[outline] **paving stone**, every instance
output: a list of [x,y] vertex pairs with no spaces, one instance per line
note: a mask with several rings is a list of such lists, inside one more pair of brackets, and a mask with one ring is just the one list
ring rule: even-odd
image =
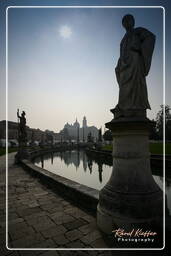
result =
[[67,238],[68,239],[71,241],[77,240],[78,239],[82,237],[83,235],[80,231],[75,229],[76,230],[68,231],[65,235]]
[[[44,210],[47,210],[55,208],[53,207],[55,206],[51,203],[45,203],[47,204],[40,205],[40,208]],[[62,207],[61,206],[61,208],[62,208]]]
[[81,241],[86,244],[90,244],[91,243],[99,238],[101,238],[102,235],[101,234],[98,230],[94,230],[94,231],[80,238]]
[[17,224],[15,223],[20,223],[24,222],[24,219],[20,217],[21,218],[15,218],[8,221],[8,225]]
[[[85,246],[80,240],[76,240],[78,241],[71,242],[67,244],[66,245],[67,248],[84,248]],[[86,252],[85,255],[87,255]]]
[[39,206],[39,203],[35,202],[34,202],[30,204],[28,204],[29,208],[33,208]]
[[59,217],[63,216],[64,213],[61,211],[60,212],[50,213],[48,213],[48,215],[52,220],[55,219],[59,218]]
[[56,245],[54,241],[50,239],[48,239],[48,240],[40,242],[41,243],[32,244],[32,247],[40,249],[38,248],[56,248]]
[[47,229],[42,231],[41,232],[45,238],[48,238],[56,236],[60,234],[64,234],[67,230],[63,225],[60,225],[50,228]]
[[33,228],[37,231],[42,231],[52,227],[56,227],[56,224],[49,220],[50,221],[43,222],[43,221],[38,223],[34,223],[32,224]]
[[35,244],[40,242],[43,241],[44,241],[44,240],[43,236],[38,233],[35,233],[35,234],[31,236],[27,236],[17,240],[15,240],[12,242],[13,246],[13,248],[31,248],[31,247],[33,248]]
[[65,223],[63,224],[68,230],[72,230],[80,227],[84,225],[86,224],[84,223],[88,223],[86,221],[79,219],[77,220],[76,220],[72,222]]
[[[54,242],[58,245],[64,245],[68,243],[70,241],[67,239],[66,238],[64,235],[59,235],[54,237],[53,238]],[[65,249],[65,246],[64,247]]]
[[96,223],[89,223],[89,224],[79,227],[78,229],[85,235],[91,232],[96,229],[97,229],[97,227]]
[[25,222],[20,222],[22,223],[9,224],[8,227],[9,232],[10,231],[14,230],[27,229],[28,228],[28,224]]
[[39,204],[41,205],[48,204],[49,203],[49,199],[45,198],[39,198],[41,199],[37,198],[36,198]]
[[27,220],[31,220],[36,218],[40,218],[42,216],[46,216],[47,214],[47,212],[43,211],[35,213],[34,213],[30,215],[26,216],[24,216],[24,218],[27,222]]
[[39,207],[35,207],[33,208],[27,208],[23,210],[18,209],[18,214],[21,216],[27,216],[32,214],[41,212],[41,209]]
[[94,248],[108,248],[108,246],[104,241],[102,238],[100,238],[96,240],[91,243],[91,246]]
[[95,217],[94,217],[90,215],[87,215],[80,217],[85,220],[89,223],[90,223],[94,222],[95,224],[96,220]]
[[29,225],[41,224],[49,222],[50,223],[52,223],[52,221],[48,216],[44,215],[42,216],[37,216],[34,218],[29,218],[26,220]]
[[64,200],[62,200],[61,203],[63,206],[71,206],[71,203]]
[[59,206],[55,208],[54,207],[50,208],[49,208],[46,210],[50,213],[60,212],[63,211],[63,207],[61,206]]
[[12,240],[17,240],[23,237],[27,236],[31,236],[35,234],[35,231],[32,227],[28,226],[27,228],[21,229],[17,229],[9,230],[9,233]]
[[42,191],[38,193],[34,193],[33,191],[34,196],[39,198],[48,194],[48,192],[44,191]]
[[53,219],[55,223],[60,225],[61,224],[70,222],[75,220],[75,218],[69,215],[64,214],[61,216],[57,217],[53,218]]
[[72,207],[69,207],[65,209],[64,210],[65,213],[69,214],[74,217],[78,218],[86,216],[87,214],[81,210],[76,207],[70,206]]

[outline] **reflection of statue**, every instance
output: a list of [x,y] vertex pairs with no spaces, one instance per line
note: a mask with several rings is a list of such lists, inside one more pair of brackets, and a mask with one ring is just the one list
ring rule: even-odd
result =
[[42,154],[40,158],[41,158],[41,168],[44,168],[44,156]]
[[53,166],[53,151],[51,154],[51,163]]
[[92,173],[92,169],[93,163],[91,158],[89,158],[88,161],[88,167],[90,171],[90,175]]
[[119,86],[119,100],[117,106],[112,111],[117,119],[119,117],[134,116],[146,116],[146,109],[151,109],[148,100],[146,81],[146,77],[150,69],[153,51],[155,43],[155,35],[146,29],[141,27],[134,28],[134,17],[131,15],[127,15],[123,17],[122,22],[123,27],[126,29],[126,33],[123,38],[120,45],[120,57],[117,65],[115,70],[117,79]]
[[19,112],[19,110],[17,110],[17,116],[19,119],[19,130],[18,128],[19,132],[19,143],[24,142],[28,141],[27,140],[26,124],[25,112],[23,111],[20,117]]
[[83,168],[86,173],[87,165],[87,158],[85,153],[83,151]]
[[98,162],[98,166],[99,176],[99,180],[101,184],[102,182],[102,176],[103,168],[103,164],[100,160],[100,162]]

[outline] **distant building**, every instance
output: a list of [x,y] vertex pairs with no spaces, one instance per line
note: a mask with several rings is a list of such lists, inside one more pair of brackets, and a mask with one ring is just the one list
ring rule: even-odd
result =
[[84,115],[83,120],[82,124],[83,122],[82,127],[86,128],[87,126],[87,121],[85,116]]
[[[18,124],[16,122],[8,121],[8,138],[11,139],[17,139],[18,137]],[[0,139],[6,139],[6,122],[7,121],[4,120],[0,121]]]
[[96,141],[98,137],[98,129],[94,126],[89,126],[88,127],[86,118],[84,115],[82,122],[82,127],[80,127],[80,125],[76,117],[76,121],[72,124],[70,124],[67,122],[64,126],[64,127],[60,132],[60,134],[64,134],[64,130],[66,134],[66,128],[67,130],[68,136],[68,140],[70,139],[72,140],[85,142],[87,141],[87,137],[90,132],[91,134],[94,139],[94,141]]
[[[29,126],[26,126],[27,134],[27,141],[30,142],[36,141],[41,142],[41,141],[48,142],[48,141],[51,135],[51,139],[53,136],[53,141],[54,143],[60,141],[60,134],[49,130],[43,131],[39,129],[30,128]],[[8,121],[8,139],[9,141],[16,140],[18,141],[18,123],[16,122]],[[0,122],[0,138],[1,140],[6,139],[6,122],[7,121],[3,120],[1,121]]]

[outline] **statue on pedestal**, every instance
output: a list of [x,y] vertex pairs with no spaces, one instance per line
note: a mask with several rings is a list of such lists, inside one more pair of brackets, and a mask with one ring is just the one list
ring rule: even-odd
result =
[[26,115],[24,111],[23,110],[20,116],[19,112],[19,108],[17,111],[18,123],[18,138],[19,146],[18,151],[15,157],[15,162],[18,163],[19,163],[21,159],[25,159],[29,157],[29,155],[27,149],[27,137],[26,124],[26,120],[25,115]]
[[[152,123],[146,116],[146,110],[150,108],[147,92],[146,79],[150,68],[155,41],[155,37],[151,32],[144,28],[134,28],[134,17],[131,15],[125,15],[121,21],[126,30],[126,33],[121,42],[120,57],[116,69],[116,75],[119,86],[119,101],[115,108],[111,111],[114,115],[114,119],[104,125],[111,130],[113,138],[113,150],[112,154],[113,160],[113,170],[109,180],[99,193],[99,202],[97,208],[97,225],[105,234],[112,234],[112,230],[119,228],[123,228],[129,231],[140,227],[145,229],[151,227],[158,227],[160,237],[162,238],[163,234],[162,228],[163,204],[163,192],[157,184],[152,176],[150,163],[149,140],[150,127]],[[162,243],[162,239],[159,241]]]
[[25,112],[23,110],[21,116],[19,114],[19,108],[17,111],[17,116],[19,120],[18,127],[19,137],[18,135],[19,144],[24,143],[26,143],[27,139],[26,124]]
[[155,35],[146,29],[141,27],[134,28],[134,17],[130,14],[123,16],[122,23],[123,27],[127,30],[121,42],[120,47],[120,57],[117,64],[115,70],[117,81],[119,85],[119,98],[118,103],[115,108],[111,110],[115,118],[124,117],[146,117],[146,109],[151,109],[149,104],[148,97],[146,81],[146,77],[148,74],[150,69],[152,57],[153,52],[155,43]]

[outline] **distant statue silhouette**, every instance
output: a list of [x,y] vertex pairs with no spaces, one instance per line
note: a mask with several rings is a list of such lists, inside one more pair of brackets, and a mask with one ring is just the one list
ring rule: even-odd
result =
[[116,69],[115,67],[116,76],[119,86],[119,99],[118,103],[115,108],[111,110],[114,114],[115,118],[124,117],[128,117],[137,116],[146,117],[146,109],[151,109],[149,104],[148,97],[146,82],[146,77],[148,74],[150,69],[152,57],[153,52],[155,43],[155,35],[146,29],[141,27],[134,28],[134,17],[129,14],[123,17],[122,22],[123,27],[126,29],[126,33],[123,38],[120,45],[120,57],[117,64]]
[[19,119],[19,125],[18,123],[19,129],[18,128],[19,134],[19,143],[26,142],[27,140],[26,124],[25,112],[23,110],[21,116],[19,114],[19,110],[17,110],[17,116]]

